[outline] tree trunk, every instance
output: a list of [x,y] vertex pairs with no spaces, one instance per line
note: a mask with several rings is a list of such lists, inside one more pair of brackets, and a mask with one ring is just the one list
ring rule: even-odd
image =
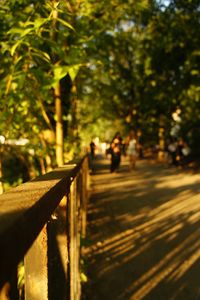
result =
[[78,136],[78,132],[77,115],[77,87],[75,83],[74,83],[72,87],[72,98],[71,102],[72,116],[72,133],[74,140],[75,138],[75,141]]
[[164,119],[163,115],[160,115],[159,124],[159,133],[158,131],[159,139],[159,146],[158,157],[158,161],[164,161],[165,155],[165,134],[164,123]]
[[[56,120],[56,160],[57,166],[60,166],[64,164],[63,147],[63,130],[62,111],[62,103],[61,98],[60,83],[58,83],[54,89],[55,108]],[[52,32],[52,37],[54,41],[57,41],[57,30],[56,32],[58,13],[57,6],[58,2],[54,0],[52,0],[52,3],[54,8],[53,13]],[[54,57],[55,63],[56,61],[56,57]]]
[[55,99],[55,103],[56,121],[56,161],[58,166],[60,166],[64,164],[63,151],[63,131],[62,112],[62,104],[60,92],[60,85],[58,82],[58,84],[54,90]]
[[52,160],[50,155],[46,154],[45,156],[46,168],[46,172],[49,172],[53,170],[52,164]]
[[42,157],[39,157],[40,169],[41,169],[41,173],[43,176],[46,172],[44,160]]

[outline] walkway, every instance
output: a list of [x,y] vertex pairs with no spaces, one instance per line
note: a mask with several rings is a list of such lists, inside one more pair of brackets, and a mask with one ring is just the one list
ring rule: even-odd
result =
[[88,237],[90,244],[85,250],[88,266],[88,283],[85,288],[83,300],[137,300],[141,299],[150,300],[200,300],[200,174],[185,173],[179,170],[144,160],[138,162],[135,172],[129,172],[125,158],[118,173],[109,174],[109,159],[98,159],[95,163],[95,168],[91,183],[92,193],[89,205],[88,220]]

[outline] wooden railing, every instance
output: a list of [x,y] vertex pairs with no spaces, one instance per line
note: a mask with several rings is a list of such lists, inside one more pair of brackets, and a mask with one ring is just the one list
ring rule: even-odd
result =
[[18,299],[17,280],[17,270],[19,262],[24,261],[25,273],[25,300],[56,300],[65,299],[76,300],[80,299],[81,292],[80,275],[80,237],[85,236],[86,230],[86,209],[88,185],[88,161],[87,156],[82,159],[75,161],[44,175],[10,190],[0,196],[0,300],[7,299]]

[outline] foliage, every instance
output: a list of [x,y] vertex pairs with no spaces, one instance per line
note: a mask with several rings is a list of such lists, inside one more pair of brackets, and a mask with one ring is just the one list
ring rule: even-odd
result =
[[199,72],[199,36],[197,28],[199,27],[199,3],[195,0],[188,1],[184,0],[158,1],[138,0],[117,0],[96,2],[91,0],[77,1],[52,0],[36,2],[29,0],[0,2],[0,34],[1,40],[0,57],[1,61],[0,80],[1,113],[0,118],[0,134],[8,138],[28,138],[36,156],[50,155],[55,166],[55,140],[46,138],[44,133],[49,130],[55,134],[56,117],[53,90],[56,85],[60,83],[63,114],[64,137],[67,149],[76,155],[83,144],[87,144],[92,137],[97,136],[103,139],[109,139],[115,131],[119,130],[126,134],[131,127],[142,131],[143,143],[157,143],[159,123],[158,121],[162,115],[167,139],[174,124],[172,114],[177,108],[181,110],[180,134],[187,140],[197,157],[199,122],[199,88],[198,84]]
[[[142,130],[144,144],[151,140],[155,145],[158,135],[159,120],[162,115],[164,121],[165,131],[167,139],[173,125],[172,114],[177,108],[181,109],[181,129],[180,133],[189,143],[193,140],[197,141],[197,137],[194,137],[195,128],[199,127],[199,89],[198,85],[199,65],[199,35],[197,29],[199,25],[199,11],[197,3],[191,0],[189,6],[186,1],[178,2],[170,2],[167,7],[152,1],[148,4],[132,8],[124,4],[124,9],[120,18],[115,18],[115,14],[112,9],[112,15],[116,21],[112,29],[108,29],[101,32],[91,40],[86,50],[88,54],[96,59],[85,77],[82,76],[83,86],[81,93],[86,101],[98,108],[98,121],[101,116],[110,119],[112,125],[114,119],[118,119],[127,130],[131,127]],[[84,111],[84,115],[90,115],[91,107],[87,105],[88,109]],[[111,24],[108,20],[106,24]]]

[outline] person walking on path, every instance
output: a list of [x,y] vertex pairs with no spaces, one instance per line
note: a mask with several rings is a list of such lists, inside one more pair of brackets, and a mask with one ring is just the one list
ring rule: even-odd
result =
[[117,132],[113,138],[110,146],[111,152],[111,164],[110,169],[111,173],[115,171],[119,168],[121,160],[122,143],[122,139],[119,132]]
[[93,160],[95,156],[95,152],[96,146],[93,140],[92,140],[90,144],[90,151],[91,157]]
[[177,141],[176,143],[175,139],[171,138],[167,144],[167,148],[169,159],[169,164],[174,165],[172,166],[177,166],[177,158],[176,160],[177,152]]
[[135,169],[137,154],[137,142],[134,130],[131,130],[128,137],[126,142],[127,146],[127,150],[126,152],[129,158],[129,168],[131,172],[134,168]]

